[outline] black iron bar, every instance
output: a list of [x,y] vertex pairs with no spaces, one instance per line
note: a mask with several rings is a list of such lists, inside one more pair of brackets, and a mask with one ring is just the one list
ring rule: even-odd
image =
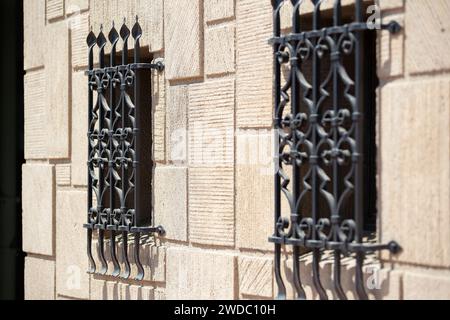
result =
[[[94,101],[93,96],[93,85],[91,76],[88,76],[88,148],[88,170],[87,179],[88,183],[87,202],[87,207],[88,217],[86,226],[87,230],[87,253],[89,261],[89,266],[88,273],[95,273],[96,269],[95,261],[92,253],[92,249],[93,227],[96,223],[92,217],[93,201],[93,179],[92,174],[94,171],[94,165],[91,157],[94,142],[92,136],[95,129],[92,123],[94,119],[93,114],[93,105]],[[88,70],[93,70],[94,66],[94,48],[96,44],[96,39],[95,34],[91,31],[87,37],[88,53]]]
[[[123,71],[119,70],[119,73],[121,77],[120,82],[120,91],[121,113],[122,125],[121,132],[121,159],[120,163],[121,169],[121,188],[120,211],[121,213],[120,226],[122,230],[122,258],[124,265],[124,269],[120,277],[126,279],[130,278],[131,270],[128,255],[128,220],[127,216],[128,212],[127,200],[129,193],[129,188],[131,188],[128,182],[129,177],[128,172],[131,166],[128,160],[128,141],[130,133],[127,127],[128,115],[129,111],[126,104],[125,97],[127,94],[127,81],[126,77],[127,73],[126,67]],[[126,66],[128,62],[128,40],[130,35],[130,31],[124,20],[124,22],[121,28],[120,33],[123,42],[122,57],[122,65]]]
[[[116,254],[116,234],[117,226],[115,220],[115,201],[116,197],[115,188],[116,183],[114,174],[115,170],[115,138],[115,124],[116,120],[115,117],[116,113],[115,84],[116,71],[112,70],[106,72],[110,73],[110,83],[109,87],[110,91],[109,100],[109,136],[108,134],[109,142],[109,171],[110,211],[109,223],[108,228],[110,231],[110,252],[113,268],[112,276],[116,277],[120,275],[120,266]],[[112,28],[108,36],[111,45],[110,60],[110,67],[114,68],[116,64],[116,49],[119,38],[119,35],[116,30],[113,22]]]
[[[318,51],[320,44],[317,38],[314,44],[315,46],[313,58],[313,107],[311,111],[312,138],[313,152],[310,158],[310,164],[312,168],[312,217],[315,227],[318,223],[319,219],[319,198],[320,194],[319,185],[319,154],[318,145],[319,141],[318,132],[318,125],[320,108],[321,94],[321,62],[318,53]],[[328,297],[325,290],[322,285],[320,277],[320,269],[321,253],[320,249],[313,249],[313,280],[314,286],[321,300],[327,300]],[[313,20],[313,29],[318,30],[320,29],[321,19],[321,13],[320,9],[321,5],[324,0],[318,0],[314,7]],[[317,239],[317,234],[316,230],[313,230],[312,237],[313,241]]]
[[[104,275],[107,273],[108,267],[105,256],[104,240],[105,236],[105,209],[104,205],[105,185],[105,179],[104,170],[105,166],[104,151],[104,126],[105,118],[104,114],[105,108],[105,89],[104,78],[109,76],[105,73],[97,79],[99,79],[97,89],[98,94],[99,116],[99,122],[98,135],[99,139],[98,148],[98,176],[99,184],[98,191],[99,197],[97,207],[99,218],[98,224],[96,226],[98,229],[98,252],[101,265],[100,274]],[[101,26],[101,30],[99,35],[97,38],[97,44],[99,48],[99,62],[100,68],[105,68],[105,47],[107,42],[103,32],[103,26]]]
[[[339,68],[341,67],[342,61],[340,49],[337,45],[339,39],[339,35],[334,35],[333,38],[336,46],[334,49],[335,51],[331,53],[334,58],[331,62],[333,70],[333,118],[332,122],[333,142],[333,150],[337,155],[332,159],[333,173],[333,208],[331,221],[333,233],[333,241],[339,241],[338,237],[339,237],[338,231],[341,223],[340,210],[338,204],[340,196],[339,187],[339,166],[337,153],[339,152],[339,127],[340,125],[337,118],[338,117],[340,100],[339,79]],[[342,300],[347,300],[347,297],[342,287],[341,280],[341,250],[334,250],[333,283],[335,292],[338,298]],[[333,15],[334,26],[340,26],[342,22],[341,21],[341,0],[335,0]]]
[[[136,127],[134,131],[135,136],[134,140],[135,152],[135,157],[133,165],[135,172],[135,185],[134,196],[135,208],[134,227],[137,227],[143,213],[143,209],[139,198],[140,194],[137,190],[141,190],[141,177],[140,175],[142,163],[140,145],[141,147],[141,114],[139,96],[141,91],[140,80],[140,71],[136,69],[135,76],[134,91],[135,119]],[[140,64],[140,41],[142,34],[142,30],[137,17],[136,18],[136,22],[131,33],[134,39],[134,64]],[[135,232],[134,254],[134,258],[138,269],[138,273],[135,280],[141,281],[144,277],[144,272],[139,253],[140,251],[140,232]]]
[[[282,164],[279,152],[280,146],[280,140],[279,131],[281,128],[281,118],[279,113],[281,97],[281,64],[278,58],[279,50],[280,46],[277,44],[273,44],[274,66],[274,89],[275,93],[274,98],[274,123],[275,145],[275,165],[274,184],[275,188],[274,207],[274,237],[278,237],[278,222],[281,217],[281,179],[280,172]],[[275,257],[275,276],[278,288],[278,292],[277,299],[281,300],[286,299],[286,288],[283,281],[281,270],[281,252],[282,246],[278,243],[274,243]],[[281,33],[280,12],[284,1],[277,0],[273,0],[272,3],[274,13],[273,17],[274,23],[274,36],[279,37]]]
[[[297,238],[295,227],[299,224],[301,219],[300,204],[297,200],[299,199],[301,191],[301,169],[298,163],[299,141],[298,136],[298,132],[300,129],[298,126],[297,117],[300,113],[300,86],[299,81],[297,78],[297,69],[300,68],[298,55],[297,52],[298,41],[292,41],[291,43],[292,49],[290,61],[291,91],[291,108],[293,125],[291,127],[292,132],[293,152],[292,160],[293,174],[293,183],[292,187],[293,199],[291,217],[291,226],[292,232],[290,232],[294,238]],[[302,300],[306,300],[306,294],[301,283],[300,272],[300,246],[293,246],[293,280],[296,293],[296,298]],[[292,24],[293,24],[292,30],[295,34],[300,32],[300,6],[301,2],[298,0],[292,0],[293,12]]]

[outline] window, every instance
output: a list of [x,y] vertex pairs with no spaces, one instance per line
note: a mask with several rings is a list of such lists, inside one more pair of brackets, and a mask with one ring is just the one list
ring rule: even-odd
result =
[[[105,256],[105,238],[109,239],[109,253],[113,265],[112,276],[119,276],[126,279],[130,277],[130,261],[128,253],[128,240],[131,235],[134,239],[134,258],[138,271],[137,280],[144,279],[144,270],[139,257],[141,234],[165,234],[162,226],[152,227],[151,204],[152,166],[152,119],[150,82],[152,69],[163,70],[163,62],[151,63],[151,57],[146,56],[140,45],[142,30],[137,21],[131,32],[124,22],[119,34],[113,25],[107,40],[102,29],[97,37],[92,31],[86,40],[89,48],[88,81],[89,86],[88,117],[89,126],[88,139],[88,220],[86,226],[88,234],[88,256],[90,264],[89,273],[108,274],[108,266]],[[98,253],[101,266],[97,268],[92,252],[93,231],[98,231]],[[122,257],[124,261],[122,271],[117,256],[117,239],[122,241]],[[98,68],[94,68],[94,53],[98,49]],[[128,42],[131,35],[134,41],[134,49],[128,50]],[[111,51],[109,55],[104,54],[109,39]],[[122,51],[118,53],[117,47],[120,40],[122,41]]]
[[[395,241],[385,245],[369,243],[368,238],[375,231],[376,213],[376,195],[375,90],[377,85],[375,52],[376,31],[364,20],[366,9],[362,1],[356,0],[353,6],[342,8],[340,0],[334,0],[332,9],[326,12],[321,10],[323,1],[308,1],[292,0],[292,28],[282,33],[281,26],[281,9],[290,1],[274,0],[274,37],[270,41],[274,48],[275,105],[274,118],[277,146],[276,150],[275,199],[275,233],[269,240],[275,244],[275,272],[280,298],[286,298],[286,290],[281,273],[281,246],[292,246],[293,262],[293,281],[298,299],[305,299],[306,295],[300,279],[300,255],[308,251],[313,255],[312,280],[315,289],[321,299],[329,299],[322,285],[319,264],[324,251],[330,251],[334,254],[333,279],[334,288],[337,298],[346,299],[340,277],[342,256],[353,255],[356,260],[355,289],[360,299],[368,299],[364,286],[362,267],[367,253],[382,250],[390,250],[394,253],[400,249]],[[381,25],[381,29],[398,30],[399,25],[393,22],[388,25]],[[312,4],[314,9],[311,15],[303,15],[302,8]],[[281,202],[286,200],[289,208],[285,209]]]

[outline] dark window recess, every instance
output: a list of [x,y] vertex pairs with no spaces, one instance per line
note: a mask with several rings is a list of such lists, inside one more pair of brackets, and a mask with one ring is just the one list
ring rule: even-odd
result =
[[[375,90],[378,84],[376,73],[376,33],[366,21],[366,8],[360,0],[356,0],[353,6],[342,8],[340,0],[335,0],[333,9],[326,12],[321,12],[321,5],[324,1],[311,1],[315,7],[311,15],[301,15],[301,11],[307,1],[291,0],[291,4],[281,0],[273,0],[274,16],[274,38],[270,40],[274,50],[275,103],[274,123],[277,145],[276,151],[275,198],[275,233],[269,240],[275,244],[275,273],[280,299],[286,298],[286,288],[281,273],[281,246],[292,246],[293,260],[293,281],[297,299],[307,299],[300,278],[300,266],[299,259],[301,254],[310,253],[313,259],[312,282],[320,298],[325,300],[329,298],[322,285],[319,264],[324,251],[331,251],[334,256],[333,276],[334,294],[340,299],[347,299],[341,284],[341,259],[345,256],[352,256],[356,259],[355,288],[359,299],[367,299],[362,269],[367,253],[385,250],[395,253],[401,250],[395,241],[383,246],[373,242],[376,222],[376,115]],[[282,33],[280,12],[283,5],[293,5],[292,29]],[[395,32],[399,30],[399,24],[393,22],[380,28]]]
[[[97,37],[92,31],[88,36],[87,43],[89,48],[88,79],[89,88],[88,109],[89,116],[88,147],[88,220],[86,225],[88,236],[87,252],[90,264],[89,273],[108,274],[108,264],[105,257],[105,239],[109,239],[109,255],[113,264],[112,276],[121,277],[126,279],[130,277],[130,261],[128,251],[128,238],[133,237],[134,247],[133,260],[137,266],[138,274],[135,280],[143,280],[144,270],[139,256],[141,235],[157,234],[164,235],[164,229],[160,226],[156,227],[152,226],[151,202],[152,196],[152,126],[151,81],[152,69],[162,71],[164,66],[161,61],[152,63],[150,57],[146,57],[140,45],[142,30],[137,20],[131,32],[124,23],[119,32],[113,26],[107,40],[102,29]],[[100,264],[97,268],[92,251],[93,231],[97,231],[98,244],[97,248]],[[122,271],[117,256],[118,241],[122,241],[122,252],[123,266]],[[98,68],[94,68],[94,51],[98,51]],[[111,51],[110,55],[105,55],[105,49],[109,39]],[[131,35],[135,47],[129,51],[128,44]],[[116,49],[119,42],[123,43],[121,53]]]

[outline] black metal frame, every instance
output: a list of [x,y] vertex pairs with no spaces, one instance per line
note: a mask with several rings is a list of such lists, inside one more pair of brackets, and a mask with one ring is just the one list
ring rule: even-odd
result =
[[[91,31],[87,38],[89,50],[88,77],[89,94],[88,101],[89,124],[88,139],[88,222],[84,225],[87,230],[87,252],[90,264],[89,273],[96,273],[97,269],[92,252],[93,231],[98,229],[98,251],[101,267],[98,273],[105,276],[109,270],[105,255],[105,243],[106,233],[109,232],[110,246],[110,254],[114,269],[111,275],[128,279],[131,273],[130,262],[128,255],[128,234],[134,234],[134,258],[138,271],[136,280],[144,280],[144,270],[139,257],[141,234],[156,234],[163,235],[165,232],[162,226],[153,227],[151,211],[151,177],[152,173],[151,144],[151,103],[139,104],[144,90],[150,91],[141,84],[151,78],[151,69],[161,71],[165,68],[161,60],[156,63],[141,63],[140,40],[142,36],[142,30],[137,20],[131,32],[124,22],[119,34],[113,25],[107,40],[101,27],[98,37]],[[121,270],[117,255],[117,233],[122,233],[122,256],[125,270]],[[134,41],[133,63],[129,64],[128,41],[131,35]],[[109,39],[111,45],[110,64],[106,65],[105,47]],[[121,61],[117,63],[117,44],[121,38],[123,43]],[[98,47],[99,67],[94,69],[94,47]],[[94,103],[94,92],[98,94]]]
[[[363,33],[371,28],[364,20],[362,0],[355,0],[355,22],[348,24],[342,24],[341,0],[334,1],[332,26],[324,26],[321,21],[321,5],[324,0],[311,0],[314,5],[312,29],[304,25],[300,12],[305,0],[290,0],[293,7],[292,33],[282,36],[280,10],[284,4],[284,0],[272,0],[274,15],[274,36],[270,41],[274,49],[274,73],[275,93],[274,128],[277,142],[276,153],[274,235],[268,240],[275,244],[275,275],[280,299],[286,299],[286,289],[281,271],[281,251],[283,245],[291,245],[293,250],[293,280],[297,299],[307,299],[300,277],[300,253],[311,250],[313,261],[313,285],[320,298],[326,300],[328,296],[322,285],[319,265],[323,251],[329,250],[334,253],[333,281],[335,294],[340,299],[347,299],[341,284],[341,259],[343,255],[354,255],[356,260],[355,285],[358,298],[368,299],[363,282],[363,264],[367,253],[386,249],[396,254],[401,248],[395,241],[385,245],[364,242],[363,168],[364,138],[364,114]],[[349,75],[342,62],[349,57],[354,58],[355,75]],[[282,193],[286,196],[291,211],[289,219],[282,216]],[[380,27],[396,33],[400,27],[395,21]],[[312,73],[309,80],[303,69],[306,63],[312,63]],[[286,82],[282,81],[282,65],[290,66]],[[324,75],[322,68],[326,59],[331,68]],[[308,200],[310,208],[304,211],[303,206]],[[287,168],[292,169],[292,179],[288,176]],[[329,109],[324,107],[326,100],[330,105]],[[290,102],[291,110],[287,110]],[[344,212],[350,207],[350,212]]]

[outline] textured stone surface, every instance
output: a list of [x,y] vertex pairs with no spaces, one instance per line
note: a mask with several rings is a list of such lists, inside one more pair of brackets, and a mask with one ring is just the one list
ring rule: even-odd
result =
[[41,44],[45,43],[46,34],[45,30],[46,16],[46,0],[35,0],[33,1],[24,1],[24,69],[27,70],[44,65],[44,58],[45,46]]
[[46,0],[46,15],[48,20],[51,20],[63,17],[64,15],[64,0]]
[[420,273],[406,272],[404,278],[404,299],[409,300],[450,300],[450,275],[448,272],[444,272],[440,275],[431,275],[424,273]]
[[57,194],[57,199],[56,222],[57,220],[56,237],[57,244],[56,251],[56,283],[57,293],[66,296],[84,299],[89,299],[89,275],[85,272],[88,268],[88,260],[86,256],[86,231],[83,227],[83,223],[86,219],[87,197],[86,192],[76,191],[59,191]]
[[47,117],[45,99],[45,93],[43,89],[46,83],[44,69],[27,72],[24,78],[24,88],[25,92],[24,97],[24,103],[25,109],[24,113],[25,121],[25,159],[42,159],[47,157],[47,132],[46,128],[43,124],[47,122]]
[[272,250],[273,244],[269,243],[268,239],[273,233],[273,174],[268,173],[263,166],[238,165],[236,175],[236,234],[237,245],[241,248],[262,249]]
[[208,75],[213,75],[234,72],[235,70],[235,29],[234,25],[225,25],[216,27],[208,28],[205,34],[205,70]]
[[55,166],[56,178],[56,184],[59,186],[67,186],[71,185],[71,168],[70,164],[60,164]]
[[25,294],[25,300],[55,300],[55,262],[50,260],[46,260],[30,257],[25,257],[25,282],[24,286]]
[[237,106],[236,115],[237,127],[270,127],[272,123],[272,79],[273,75],[272,66],[272,49],[267,43],[268,39],[272,36],[272,9],[270,1],[250,0],[244,0],[242,1],[237,1],[236,16],[236,51],[237,55],[236,59],[237,63],[236,96]]
[[166,238],[182,241],[187,241],[187,168],[169,167],[165,167],[157,166],[155,171],[154,194],[155,203],[154,205],[156,224],[164,227],[167,233]]
[[234,82],[231,78],[224,80],[211,80],[204,83],[191,85],[189,89],[189,110],[188,114],[189,124],[189,148],[188,146],[190,164],[194,166],[232,166],[234,162]]
[[104,280],[92,279],[91,282],[92,283],[91,288],[91,293],[90,300],[120,300],[121,296],[121,293],[119,285],[117,282],[106,281]]
[[273,257],[267,258],[239,257],[238,261],[239,283],[239,291],[242,296],[258,297],[269,298],[273,298]]
[[448,57],[447,51],[450,46],[450,2],[443,0],[425,0],[421,1],[406,1],[405,16],[406,34],[411,35],[406,38],[406,65],[409,73],[414,73],[434,71],[439,71],[450,68],[450,61]]
[[166,60],[166,68],[167,78],[171,80],[198,77],[202,75],[203,67],[202,55],[203,55],[201,42],[202,32],[202,22],[200,0],[183,1],[173,0],[164,0],[164,33]]
[[189,240],[196,243],[225,246],[234,246],[234,227],[235,223],[234,210],[234,170],[231,168],[213,168],[209,169],[195,168],[189,168],[189,186],[188,190],[189,198]]
[[52,256],[54,252],[53,234],[54,230],[54,206],[55,176],[54,167],[51,165],[39,165],[24,165],[22,168],[22,189],[23,211],[22,215],[23,233],[23,252]]
[[[403,75],[404,69],[404,43],[405,35],[404,30],[396,34],[385,31],[379,33],[379,44],[378,48],[380,60],[379,63],[378,74],[381,78],[399,76]],[[392,21],[396,21],[404,27],[403,19],[403,15],[394,15],[392,16],[384,17],[385,22]]]
[[82,71],[72,73],[72,132],[72,181],[75,186],[83,186],[87,185],[87,180],[88,140],[87,136],[88,128],[88,114],[87,105],[88,99],[87,78]]
[[86,42],[86,38],[89,31],[89,13],[82,13],[84,14],[77,15],[67,21],[69,21],[71,29],[71,43],[72,65],[73,68],[87,68],[88,62],[88,50]]
[[165,162],[165,147],[166,139],[165,141],[166,121],[166,103],[165,84],[165,80],[164,73],[152,71],[152,91],[153,115],[154,119],[153,128],[153,156],[155,161],[161,162]]
[[141,286],[124,284],[120,284],[121,295],[121,299],[124,300],[130,300],[134,301],[139,300],[154,300],[154,288]]
[[233,18],[235,13],[235,0],[205,0],[204,3],[205,19],[207,23],[210,23],[219,20]]
[[184,165],[187,161],[187,113],[189,101],[188,90],[188,86],[184,85],[178,86],[169,86],[168,89],[166,115],[167,120],[166,127],[167,159],[174,163]]
[[383,10],[395,9],[400,8],[404,6],[404,0],[377,0],[377,3],[381,8]]
[[[441,79],[417,81],[409,83],[386,85],[381,91],[381,164],[379,168],[381,175],[381,211],[382,242],[397,240],[401,245],[404,251],[399,255],[391,258],[407,262],[421,264],[425,262],[429,265],[450,267],[450,214],[450,199],[450,142],[450,78]],[[422,169],[425,164],[427,169]]]
[[167,299],[174,300],[186,299],[187,296],[194,300],[202,300],[206,299],[217,300],[230,300],[235,298],[234,280],[235,278],[235,257],[231,255],[219,254],[203,251],[172,247],[167,250],[167,285],[166,289],[167,295]]
[[77,14],[88,9],[89,9],[89,0],[65,0],[65,6],[66,14]]
[[139,22],[143,30],[143,36],[141,40],[141,46],[149,48],[151,52],[161,51],[163,47],[163,1],[133,0],[135,1],[111,0],[92,0],[90,8],[91,18],[91,24],[97,32],[102,24],[110,27],[113,21],[117,24],[122,24],[124,18],[126,19],[127,25],[132,26],[136,18],[136,14],[138,14]]
[[46,85],[47,123],[48,137],[49,143],[47,147],[50,158],[55,159],[65,159],[69,157],[69,85],[71,73],[69,67],[69,35],[67,26],[63,21],[47,25],[48,32],[45,69]]

